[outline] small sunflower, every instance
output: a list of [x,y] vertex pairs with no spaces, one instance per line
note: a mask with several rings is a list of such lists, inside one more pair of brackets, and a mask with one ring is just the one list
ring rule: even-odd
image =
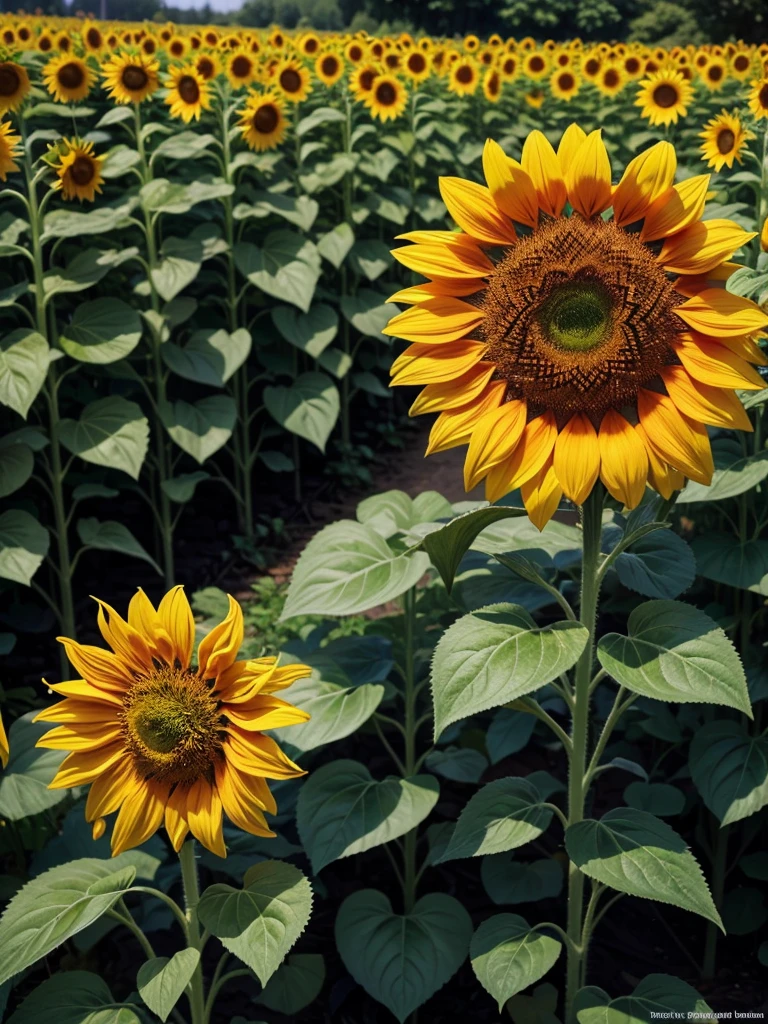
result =
[[313,32],[310,32],[301,37],[298,43],[298,50],[305,56],[310,57],[314,57],[319,53],[321,46],[319,36]]
[[550,79],[550,89],[553,95],[557,98],[569,101],[578,94],[580,85],[578,77],[575,71],[570,68],[565,68],[554,72]]
[[228,54],[225,61],[225,73],[233,89],[238,89],[250,85],[257,76],[258,65],[255,55],[243,49],[238,49]]
[[[768,118],[768,75],[761,80],[753,81],[747,98],[749,108],[756,120],[760,120]],[[0,100],[1,98],[1,85],[0,87]],[[0,75],[2,66],[0,64]]]
[[166,51],[171,58],[175,60],[183,60],[188,52],[189,48],[189,42],[183,37],[175,34],[165,45]]
[[45,66],[42,73],[46,88],[56,101],[61,103],[74,102],[84,99],[88,94],[96,79],[96,75],[85,61],[73,55],[65,55],[54,56]]
[[196,55],[193,61],[194,68],[201,77],[207,82],[214,80],[221,71],[221,65],[218,57],[215,53],[203,52]]
[[195,623],[183,589],[176,587],[155,608],[141,589],[130,601],[127,620],[100,600],[97,623],[111,651],[59,637],[81,678],[49,687],[65,699],[40,713],[36,720],[57,725],[37,742],[42,748],[70,751],[49,788],[90,787],[84,815],[98,837],[105,832],[105,817],[118,811],[111,839],[113,857],[145,842],[164,824],[174,849],[179,850],[190,832],[214,855],[226,857],[223,830],[224,813],[239,829],[256,836],[274,836],[263,814],[278,810],[266,780],[294,778],[305,774],[265,732],[308,720],[308,714],[274,695],[311,671],[305,665],[278,666],[275,658],[236,660],[244,635],[242,610],[230,596],[228,616],[199,643],[196,667],[192,665]]
[[574,123],[566,130],[556,152],[540,130],[528,134],[519,163],[489,139],[482,155],[487,186],[449,176],[440,180],[441,196],[460,231],[416,231],[400,236],[412,244],[394,251],[399,263],[429,279],[391,297],[411,307],[392,319],[384,332],[411,343],[392,366],[393,384],[424,386],[410,413],[440,412],[431,432],[428,453],[466,445],[465,485],[469,491],[483,479],[491,503],[519,487],[531,520],[542,529],[564,496],[581,505],[599,478],[615,499],[631,509],[641,502],[647,484],[667,498],[689,478],[708,485],[714,468],[706,426],[752,429],[735,389],[762,389],[765,383],[752,364],[768,363],[753,338],[768,325],[768,316],[757,304],[714,285],[731,266],[732,255],[754,236],[729,220],[701,220],[709,182],[708,174],[674,184],[677,167],[675,149],[662,141],[634,158],[614,187],[609,158],[599,130],[588,135]]
[[12,126],[9,121],[0,121],[0,180],[5,181],[8,173],[20,170],[14,160],[14,156],[18,155],[18,148],[21,142],[20,136],[14,133]]
[[753,61],[751,53],[743,50],[740,50],[732,56],[730,63],[730,74],[739,80],[744,80],[748,77],[751,70]]
[[545,95],[542,89],[536,88],[528,91],[525,95],[525,101],[528,106],[536,110],[541,109],[545,101]]
[[276,148],[284,138],[288,122],[283,113],[283,102],[274,92],[265,94],[253,94],[249,97],[245,106],[239,113],[239,127],[243,138],[250,148],[257,151],[263,151]]
[[29,77],[25,68],[20,64],[10,61],[1,61],[0,66],[0,114],[9,111],[15,111],[20,107],[31,87]]
[[429,57],[421,49],[414,49],[408,53],[403,62],[403,70],[406,76],[414,83],[420,83],[424,81],[429,77],[431,68]]
[[487,101],[491,103],[495,103],[499,102],[502,92],[502,79],[500,73],[497,68],[492,67],[485,72],[482,82],[483,93]]
[[342,76],[344,72],[344,65],[342,60],[337,53],[330,51],[319,56],[316,60],[314,65],[315,73],[320,80],[328,87],[333,86]]
[[376,79],[381,73],[380,68],[373,64],[365,64],[355,68],[349,79],[349,87],[354,98],[358,101],[365,102],[367,98],[370,94]]
[[204,78],[198,72],[193,64],[170,68],[166,84],[169,90],[164,102],[170,107],[171,116],[181,118],[184,123],[189,123],[192,119],[199,120],[203,110],[209,110],[211,105],[209,88]]
[[60,191],[64,200],[94,201],[96,192],[101,192],[102,183],[101,168],[104,158],[96,156],[93,151],[93,143],[75,137],[71,139],[64,138],[50,150],[48,161],[57,175],[53,188]]
[[713,92],[718,91],[724,86],[728,76],[728,65],[724,58],[715,56],[708,61],[700,71],[700,76],[701,80],[708,90]]
[[600,71],[594,80],[594,83],[601,94],[610,97],[617,95],[623,88],[625,83],[625,79],[620,65],[614,64],[608,64],[602,66]]
[[679,71],[671,70],[662,70],[641,81],[635,105],[641,107],[641,116],[649,120],[652,126],[658,126],[676,123],[681,116],[685,116],[688,104],[693,96],[693,89]]
[[449,70],[448,89],[453,93],[460,96],[474,95],[480,80],[477,64],[470,58],[464,58],[454,62]]
[[46,30],[39,35],[37,42],[37,50],[42,53],[50,53],[54,47],[54,40],[50,33]]
[[81,31],[81,37],[82,43],[87,53],[97,55],[101,53],[105,46],[105,40],[103,34],[99,25],[92,21],[86,20],[83,24]]
[[346,60],[353,65],[358,65],[367,57],[367,48],[363,42],[359,40],[354,39],[345,46],[344,52]]
[[116,54],[103,64],[101,69],[105,85],[111,98],[118,104],[140,103],[154,93],[159,86],[159,64],[157,60],[144,54],[129,54]]
[[407,91],[403,84],[394,76],[386,74],[377,77],[374,82],[373,87],[365,102],[374,118],[384,122],[395,119],[403,113],[407,104]]
[[740,164],[748,141],[755,138],[754,134],[744,128],[738,116],[724,111],[710,120],[699,135],[704,141],[700,148],[704,161],[716,171],[720,171],[724,165],[731,169],[735,160]]
[[520,69],[520,61],[516,54],[507,54],[501,58],[499,65],[499,69],[502,76],[505,81],[510,82],[514,81],[518,76]]
[[550,62],[547,56],[540,52],[536,51],[525,56],[523,60],[522,70],[524,75],[530,79],[538,81],[544,78],[550,70]]
[[287,101],[297,103],[305,100],[311,91],[311,82],[309,72],[297,60],[291,59],[281,60],[276,66],[272,80],[274,85]]

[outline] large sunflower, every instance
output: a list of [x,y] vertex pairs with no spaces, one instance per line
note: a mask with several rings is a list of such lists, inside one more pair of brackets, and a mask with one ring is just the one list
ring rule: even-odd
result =
[[20,64],[10,61],[1,61],[0,66],[0,113],[18,110],[31,87],[29,77],[25,68]]
[[386,74],[376,77],[371,90],[363,100],[368,107],[372,116],[384,122],[395,119],[403,113],[407,104],[408,93],[405,87],[395,76]]
[[84,99],[88,94],[97,77],[85,61],[73,55],[59,55],[50,59],[43,69],[43,78],[46,88],[56,101],[61,103],[74,102]]
[[96,193],[100,193],[104,179],[101,174],[101,167],[105,158],[94,155],[93,142],[80,139],[76,137],[70,139],[64,138],[51,149],[49,161],[58,178],[52,188],[60,191],[65,200],[94,201]]
[[735,160],[741,163],[748,141],[755,138],[755,134],[744,128],[738,116],[723,110],[721,114],[711,119],[699,135],[704,141],[700,148],[703,159],[716,171],[720,171],[724,165],[731,169]]
[[402,236],[413,244],[393,253],[401,263],[431,280],[396,293],[392,300],[414,306],[392,319],[385,332],[413,343],[393,364],[393,384],[426,385],[411,413],[441,412],[430,435],[429,453],[469,443],[464,480],[468,490],[485,478],[490,502],[519,487],[532,520],[541,528],[553,514],[562,494],[580,505],[600,477],[610,493],[629,508],[640,503],[647,483],[667,497],[688,477],[707,484],[714,469],[705,424],[749,429],[749,421],[733,389],[759,389],[764,383],[751,364],[767,362],[751,338],[768,324],[768,318],[757,305],[720,287],[734,266],[725,262],[753,236],[727,220],[701,221],[709,175],[674,184],[676,157],[672,145],[662,141],[631,161],[617,186],[612,186],[609,159],[599,131],[587,135],[574,124],[563,135],[557,154],[540,130],[527,136],[520,163],[507,157],[495,141],[487,141],[482,161],[488,187],[455,178],[441,178],[441,195],[460,232],[418,231]]
[[192,119],[199,120],[203,110],[209,110],[211,104],[209,88],[206,81],[193,64],[170,68],[167,81],[168,91],[164,101],[169,105],[171,116],[181,118],[184,123],[189,123]]
[[18,171],[20,167],[14,162],[14,157],[18,155],[21,137],[13,132],[13,128],[10,122],[0,121],[0,180],[4,182],[8,173]]
[[748,96],[748,104],[749,108],[756,120],[760,120],[768,118],[768,75],[760,80],[753,81]]
[[275,93],[251,94],[244,108],[239,112],[239,127],[243,138],[250,148],[257,151],[263,151],[276,148],[283,140],[288,122],[283,113],[283,103]]
[[652,125],[657,126],[672,124],[687,113],[687,106],[693,95],[693,88],[679,71],[667,69],[651,74],[641,82],[635,105],[641,107],[641,116],[648,119]]
[[142,54],[125,54],[115,54],[102,65],[102,75],[111,98],[119,104],[140,103],[154,93],[159,86],[158,72],[160,63],[152,57]]
[[286,100],[297,103],[305,100],[310,93],[312,88],[309,72],[295,59],[285,59],[276,65],[272,81]]
[[314,67],[316,76],[328,87],[331,87],[341,78],[344,72],[344,65],[342,60],[338,54],[332,51],[321,54],[316,60]]
[[273,695],[310,672],[305,665],[276,666],[276,659],[236,660],[244,636],[242,610],[231,597],[228,616],[199,643],[196,667],[191,666],[196,625],[182,588],[176,586],[155,608],[141,589],[130,602],[127,621],[106,603],[99,601],[98,626],[111,651],[61,638],[71,662],[83,678],[50,686],[66,699],[40,713],[35,720],[59,724],[38,742],[40,747],[70,751],[49,788],[58,789],[90,785],[85,814],[97,837],[105,831],[104,817],[118,811],[111,839],[113,856],[143,843],[164,824],[177,852],[190,832],[217,856],[226,856],[222,830],[222,811],[240,829],[258,836],[273,836],[263,815],[277,810],[266,780],[292,778],[304,774],[264,731],[305,721],[309,715]]

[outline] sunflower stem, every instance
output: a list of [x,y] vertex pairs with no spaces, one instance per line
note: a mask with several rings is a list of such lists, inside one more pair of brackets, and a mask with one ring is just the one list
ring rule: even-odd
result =
[[[196,860],[195,841],[192,839],[185,841],[179,853],[179,858],[184,896],[185,915],[187,920],[188,940],[189,947],[201,952],[202,946],[197,910],[200,898],[200,894]],[[207,1014],[202,971],[202,965],[199,961],[190,983],[188,991],[191,1017],[191,1024],[207,1024]]]
[[[598,484],[580,509],[583,539],[580,620],[589,633],[588,641],[575,669],[568,788],[568,827],[583,820],[586,794],[585,775],[588,741],[590,690],[594,657],[596,620],[600,584],[599,573],[603,496],[602,490]],[[567,931],[570,941],[567,948],[567,966],[565,1016],[569,1024],[575,1024],[575,997],[582,983],[584,957],[589,936],[584,921],[584,875],[572,861],[569,867]]]
[[[404,596],[405,691],[404,698],[404,724],[405,728],[404,777],[409,777],[415,774],[416,757],[416,698],[415,675],[415,639],[416,601],[415,588],[411,588]],[[405,912],[410,914],[415,903],[417,870],[416,861],[417,827],[405,834],[403,851],[404,867],[404,886],[403,897]]]

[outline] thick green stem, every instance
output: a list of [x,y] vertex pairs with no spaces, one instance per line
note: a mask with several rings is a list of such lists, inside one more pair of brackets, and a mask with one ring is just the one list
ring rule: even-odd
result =
[[[588,741],[590,690],[594,657],[595,635],[599,589],[598,573],[599,569],[602,507],[603,494],[598,485],[580,509],[582,522],[583,548],[580,610],[580,620],[589,632],[589,639],[575,669],[571,741],[572,745],[569,760],[568,799],[568,825],[573,825],[583,820],[585,800],[585,775]],[[575,1022],[574,1002],[582,979],[582,964],[585,952],[583,944],[584,876],[572,861],[569,866],[567,933],[571,941],[567,948],[566,1021]]]
[[[341,385],[342,390],[341,405],[342,440],[345,445],[349,445],[351,440],[350,405],[351,398],[350,391],[350,373],[348,370],[342,378]],[[346,171],[343,180],[343,221],[351,227],[352,221],[353,179],[354,171]],[[343,146],[345,155],[351,154],[351,106],[348,94],[345,94],[345,120],[343,126]],[[350,335],[349,324],[346,315],[342,315],[342,344],[344,353],[350,355]],[[341,291],[342,301],[348,294],[348,274],[346,265],[341,266]]]
[[[179,853],[189,947],[202,952],[202,947],[197,910],[200,897],[194,840],[188,840],[183,845]],[[202,964],[199,962],[192,977],[188,990],[191,1018],[191,1024],[206,1024],[207,1013],[202,971]]]
[[[416,691],[415,668],[415,591],[412,587],[404,596],[404,641],[405,649],[404,734],[405,746],[404,759],[405,777],[415,775],[416,755]],[[414,906],[416,895],[416,879],[417,875],[416,856],[417,828],[413,828],[404,836],[404,905],[406,913],[410,913]]]
[[[729,826],[716,829],[712,881],[712,898],[719,911],[722,906],[727,866],[728,841],[729,837]],[[715,976],[717,945],[719,929],[714,923],[708,922],[702,970],[702,978],[709,981]]]

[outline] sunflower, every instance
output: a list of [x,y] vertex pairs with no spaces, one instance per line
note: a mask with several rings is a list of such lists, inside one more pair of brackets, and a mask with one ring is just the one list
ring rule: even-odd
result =
[[452,65],[449,72],[448,89],[453,93],[460,96],[474,95],[479,83],[479,73],[476,63],[469,57],[455,61]]
[[550,62],[546,55],[540,52],[534,52],[526,55],[523,61],[522,71],[525,76],[536,81],[543,79],[550,70]]
[[241,48],[228,54],[225,61],[225,72],[232,88],[237,89],[250,85],[257,76],[257,62],[253,54]]
[[579,92],[579,79],[575,72],[571,68],[566,68],[554,72],[550,79],[550,89],[553,95],[557,98],[569,101]]
[[406,57],[403,64],[403,69],[407,77],[416,84],[424,81],[429,77],[431,66],[427,55],[419,49],[413,49]]
[[102,65],[101,72],[110,97],[118,104],[140,103],[155,92],[159,86],[158,74],[159,64],[157,60],[144,54],[126,54],[115,54]]
[[594,83],[601,94],[610,97],[617,95],[624,88],[625,80],[620,65],[608,64],[601,67],[600,71],[594,80]]
[[508,82],[514,81],[518,77],[520,64],[518,57],[514,54],[507,54],[500,60],[499,67],[500,72],[504,80]]
[[752,55],[748,51],[740,50],[731,58],[730,65],[730,74],[734,77],[740,80],[744,80],[749,74],[752,67]]
[[309,73],[297,60],[287,59],[279,62],[275,69],[273,79],[274,84],[287,101],[298,103],[302,101],[310,94],[312,88]]
[[217,77],[221,70],[220,62],[216,54],[203,52],[196,55],[193,62],[194,67],[200,77],[207,82],[211,81]]
[[359,64],[366,58],[367,48],[361,40],[353,40],[346,44],[344,51],[345,57],[350,64],[357,65]]
[[492,67],[487,70],[483,77],[482,86],[484,95],[487,101],[493,103],[499,102],[502,92],[502,79],[499,70]]
[[662,70],[642,80],[635,105],[641,107],[641,116],[648,119],[653,126],[666,125],[676,123],[680,116],[684,116],[693,93],[692,87],[678,70]]
[[72,46],[72,42],[68,32],[65,31],[60,33],[56,36],[55,43],[56,49],[63,53],[71,52]]
[[145,36],[139,43],[139,48],[141,52],[148,56],[152,56],[158,51],[158,42],[153,36]]
[[15,111],[20,107],[30,89],[30,81],[26,69],[21,65],[11,61],[1,61],[0,66],[0,114],[9,111]]
[[235,660],[244,636],[242,610],[230,596],[228,616],[199,643],[196,668],[191,667],[195,630],[194,618],[182,589],[176,586],[155,608],[141,589],[131,600],[126,621],[106,603],[99,601],[98,624],[110,651],[60,638],[81,679],[50,686],[65,699],[40,713],[35,721],[58,723],[37,744],[44,748],[70,751],[49,788],[60,789],[91,785],[84,814],[98,836],[105,831],[104,817],[118,811],[111,839],[113,856],[144,843],[164,824],[174,848],[178,851],[189,832],[218,857],[226,856],[223,835],[223,812],[240,829],[257,836],[273,836],[263,812],[277,812],[266,779],[294,778],[304,774],[264,731],[305,721],[309,715],[273,695],[309,673],[305,665],[276,666],[276,659]]
[[305,57],[315,57],[319,52],[321,47],[320,40],[317,34],[311,32],[302,36],[298,43],[298,49]]
[[[768,118],[768,75],[762,79],[752,82],[750,91],[747,96],[749,109],[757,120]],[[0,93],[2,89],[2,78],[0,77]],[[0,75],[2,74],[2,65],[0,65]]]
[[87,96],[97,77],[85,61],[73,55],[58,55],[50,60],[42,70],[43,80],[46,88],[56,101],[62,103],[79,101]]
[[369,95],[376,79],[381,73],[380,68],[373,64],[365,64],[355,68],[349,79],[349,87],[354,98],[358,101],[364,102]]
[[534,109],[540,109],[543,105],[545,101],[545,93],[540,89],[536,88],[528,91],[525,95],[525,101],[527,105]]
[[257,151],[262,151],[276,148],[283,140],[288,122],[283,113],[283,105],[281,99],[274,93],[266,94],[251,94],[244,108],[239,113],[239,127],[243,138],[249,147]]
[[615,188],[601,131],[588,134],[571,124],[555,151],[540,130],[529,133],[519,163],[489,139],[482,154],[487,187],[457,178],[441,178],[441,196],[461,232],[417,231],[402,236],[413,244],[393,252],[400,263],[431,280],[398,292],[391,300],[414,306],[392,319],[385,332],[413,343],[392,365],[393,384],[426,385],[411,409],[412,414],[441,412],[431,432],[428,453],[468,444],[464,481],[469,490],[485,478],[487,500],[495,501],[518,487],[531,519],[540,529],[550,519],[562,495],[581,505],[599,477],[613,497],[632,509],[642,500],[647,482],[667,498],[688,477],[706,484],[711,479],[713,463],[705,424],[750,429],[749,421],[733,389],[761,389],[764,382],[751,364],[767,362],[750,337],[768,325],[768,316],[753,302],[711,285],[734,267],[722,265],[753,236],[728,220],[701,221],[709,175],[674,183],[677,164],[674,147],[661,141],[632,160]]
[[192,119],[199,120],[202,110],[209,110],[211,105],[209,89],[205,79],[199,73],[193,64],[170,68],[166,84],[169,90],[164,102],[170,107],[170,116],[181,118],[184,123],[189,123]]
[[37,50],[42,53],[49,53],[54,47],[54,41],[49,31],[45,30],[40,35],[37,40]]
[[81,37],[82,43],[87,53],[98,55],[104,49],[105,43],[104,37],[100,28],[94,21],[86,20],[83,24],[81,31]]
[[96,156],[93,152],[93,143],[75,137],[71,139],[64,138],[54,146],[50,147],[48,161],[58,177],[52,188],[60,190],[65,200],[93,201],[97,192],[101,192],[102,183],[101,168],[104,158]]
[[20,136],[14,133],[12,126],[9,121],[0,121],[0,180],[5,181],[8,173],[20,170],[14,160],[14,156],[19,155],[17,151],[21,141]]
[[333,52],[328,52],[319,56],[315,62],[314,66],[317,77],[328,87],[333,86],[342,76],[344,72],[344,65],[339,55]]
[[169,56],[175,60],[180,60],[185,57],[189,49],[188,41],[183,37],[175,34],[166,44],[165,49]]
[[705,86],[712,92],[720,90],[726,82],[728,74],[728,66],[725,60],[721,57],[712,57],[704,66],[700,71],[700,77]]
[[581,61],[581,72],[584,77],[591,81],[595,80],[599,74],[603,66],[603,61],[598,53],[593,51],[583,55]]
[[396,119],[403,113],[407,104],[407,89],[394,75],[379,75],[375,80],[372,88],[365,101],[373,117],[383,122]]
[[731,169],[735,160],[742,164],[743,154],[747,147],[747,142],[755,138],[755,134],[744,128],[738,116],[734,114],[728,114],[724,109],[721,114],[708,121],[704,129],[699,135],[704,141],[700,148],[704,161],[716,171],[720,171],[724,165]]

